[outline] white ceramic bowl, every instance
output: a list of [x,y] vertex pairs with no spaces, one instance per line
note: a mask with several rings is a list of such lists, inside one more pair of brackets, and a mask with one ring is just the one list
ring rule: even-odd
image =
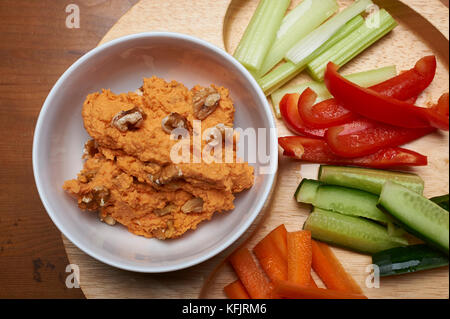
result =
[[[45,101],[36,125],[33,147],[33,167],[36,184],[42,201],[53,222],[68,239],[87,254],[107,264],[123,269],[139,272],[168,272],[192,266],[208,259],[224,250],[242,235],[256,218],[268,197],[274,181],[274,174],[258,174],[259,164],[254,164],[256,171],[255,184],[252,189],[237,195],[234,212],[215,214],[212,220],[201,223],[197,230],[188,232],[179,239],[162,241],[155,239],[148,239],[131,234],[121,224],[112,227],[100,222],[96,214],[82,211],[77,207],[76,201],[62,190],[64,180],[73,179],[82,167],[82,148],[88,136],[84,128],[81,113],[82,104],[88,94],[108,87],[115,93],[134,91],[141,86],[142,79],[153,75],[183,83],[189,88],[197,84],[208,86],[212,83],[229,88],[236,107],[235,126],[243,128],[276,128],[271,111],[263,93],[251,75],[231,56],[224,51],[206,42],[186,35],[159,32],[130,35],[107,43],[94,49],[82,57],[67,70],[56,83]],[[267,141],[268,151],[271,155],[270,169],[276,172],[278,153],[276,135]],[[256,145],[250,145],[249,152],[255,152]]]

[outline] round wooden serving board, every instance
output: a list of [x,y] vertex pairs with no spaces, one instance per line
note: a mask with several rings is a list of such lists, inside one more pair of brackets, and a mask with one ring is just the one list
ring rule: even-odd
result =
[[[79,266],[81,286],[86,298],[224,298],[223,287],[236,278],[225,259],[234,249],[245,241],[251,247],[271,230],[282,223],[291,231],[300,229],[308,214],[308,207],[297,204],[293,198],[293,193],[302,177],[316,178],[318,165],[309,165],[288,159],[280,155],[278,178],[271,199],[258,219],[241,239],[221,254],[199,265],[180,271],[162,274],[139,274],[113,268],[86,255],[65,238],[63,238],[70,262]],[[448,91],[449,76],[448,72],[449,54],[449,9],[439,0],[380,0],[375,2],[390,12],[399,21],[399,26],[391,33],[342,69],[343,73],[347,73],[395,64],[401,70],[411,68],[418,59],[426,55],[435,54],[438,58],[438,68],[436,79],[419,100],[418,104],[434,101],[444,92]],[[257,5],[258,0],[141,0],[118,21],[102,40],[100,44],[128,34],[152,31],[169,31],[189,34],[206,40],[232,53],[236,47]],[[445,268],[382,279],[379,288],[363,288],[368,298],[449,298],[449,269]],[[413,143],[407,147],[429,156],[429,166],[412,170],[422,176],[426,182],[425,196],[441,195],[449,192],[449,147],[448,133],[436,133]],[[366,287],[365,282],[367,276],[366,267],[372,262],[370,257],[337,248],[333,248],[345,268],[362,287]],[[277,121],[279,136],[292,135],[281,122]],[[339,0],[343,8],[353,1]],[[301,75],[293,81],[305,81],[307,76]],[[292,6],[297,5],[301,0],[292,0]],[[316,281],[321,284],[320,280],[315,276]]]

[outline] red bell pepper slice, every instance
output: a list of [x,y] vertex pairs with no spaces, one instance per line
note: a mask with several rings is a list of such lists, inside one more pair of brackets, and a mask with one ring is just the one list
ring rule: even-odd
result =
[[330,62],[327,67],[325,78],[325,83],[331,94],[335,97],[337,101],[344,105],[348,109],[360,115],[368,118],[377,121],[396,126],[411,128],[422,128],[431,127],[427,114],[423,109],[412,104],[389,97],[384,96],[370,89],[363,88],[343,78],[337,71],[338,67],[334,63]]
[[449,131],[449,94],[445,92],[440,98],[437,104],[434,105],[430,108],[426,109],[428,119],[433,126],[443,130]]
[[307,127],[319,129],[324,129],[333,126],[349,122],[357,118],[358,116],[341,105],[333,98],[325,100],[314,105],[317,95],[312,89],[308,88],[300,95],[298,106],[298,111],[302,119]]
[[[377,85],[370,87],[370,89],[383,95],[404,101],[410,104],[414,104],[417,98],[431,83],[435,77],[436,69],[436,60],[435,56],[426,56],[416,63],[415,67]],[[339,125],[350,122],[358,117],[357,115],[346,108],[335,99],[332,98],[316,104],[312,103],[299,103],[298,107],[300,116],[307,126],[313,128],[326,128]],[[308,89],[309,90],[302,93],[312,97],[312,90]]]
[[314,137],[325,137],[325,129],[313,129],[309,128],[305,125],[298,112],[298,102],[300,95],[298,94],[286,94],[280,102],[280,111],[283,119],[287,127],[292,131],[297,134]]
[[395,147],[410,142],[437,130],[431,127],[427,128],[412,129],[397,127],[373,121],[365,118],[361,118],[352,122],[330,128],[327,131],[325,137],[327,143],[332,152],[342,157],[351,158],[364,156],[372,154],[383,148],[390,147]]
[[401,148],[384,148],[373,154],[367,156],[349,159],[340,157],[334,154],[323,139],[312,138],[297,136],[283,137],[279,138],[279,144],[284,150],[284,155],[308,162],[335,165],[342,165],[357,166],[373,168],[383,168],[381,169],[403,166],[426,166],[428,162],[427,157],[413,151]]
[[370,87],[370,89],[383,95],[400,100],[405,101],[413,97],[419,96],[431,83],[435,77],[437,64],[435,56],[426,56],[419,60],[412,69],[400,73],[399,75],[374,86]]

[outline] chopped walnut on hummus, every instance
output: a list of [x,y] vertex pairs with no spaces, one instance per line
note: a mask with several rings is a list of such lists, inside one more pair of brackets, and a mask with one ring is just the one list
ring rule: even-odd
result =
[[202,120],[206,118],[215,111],[219,104],[221,97],[217,90],[211,87],[209,88],[204,88],[196,92],[193,97],[193,109],[194,115],[197,119]]
[[125,111],[121,111],[114,116],[111,122],[111,126],[112,126],[123,132],[141,127],[142,124],[145,118],[145,113],[138,107],[133,107],[135,108]]

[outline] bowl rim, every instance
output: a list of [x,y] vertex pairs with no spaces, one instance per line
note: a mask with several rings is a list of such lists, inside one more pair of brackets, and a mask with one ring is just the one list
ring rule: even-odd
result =
[[49,106],[51,101],[67,78],[83,63],[101,52],[106,50],[121,43],[138,39],[151,38],[169,38],[191,42],[208,50],[219,56],[235,66],[244,76],[249,82],[263,104],[263,111],[270,124],[270,128],[274,128],[274,140],[277,140],[276,124],[266,97],[262,90],[248,70],[226,51],[206,41],[190,35],[172,32],[143,32],[125,36],[109,41],[94,48],[86,53],[71,65],[60,77],[54,85],[48,95],[39,113],[34,132],[32,152],[32,162],[34,178],[40,199],[47,213],[60,232],[82,251],[93,258],[108,265],[121,269],[134,272],[145,273],[161,273],[170,272],[187,268],[197,265],[219,254],[228,248],[244,234],[255,220],[268,200],[277,175],[278,165],[278,143],[270,142],[270,167],[273,173],[268,174],[268,182],[262,190],[262,200],[257,203],[253,209],[253,213],[249,216],[247,220],[234,235],[227,239],[218,246],[197,258],[178,264],[166,266],[148,266],[121,264],[93,251],[88,247],[78,242],[58,219],[52,210],[41,181],[43,179],[38,169],[41,165],[38,155],[39,151],[38,144],[41,138],[42,126],[45,118],[50,109]]

